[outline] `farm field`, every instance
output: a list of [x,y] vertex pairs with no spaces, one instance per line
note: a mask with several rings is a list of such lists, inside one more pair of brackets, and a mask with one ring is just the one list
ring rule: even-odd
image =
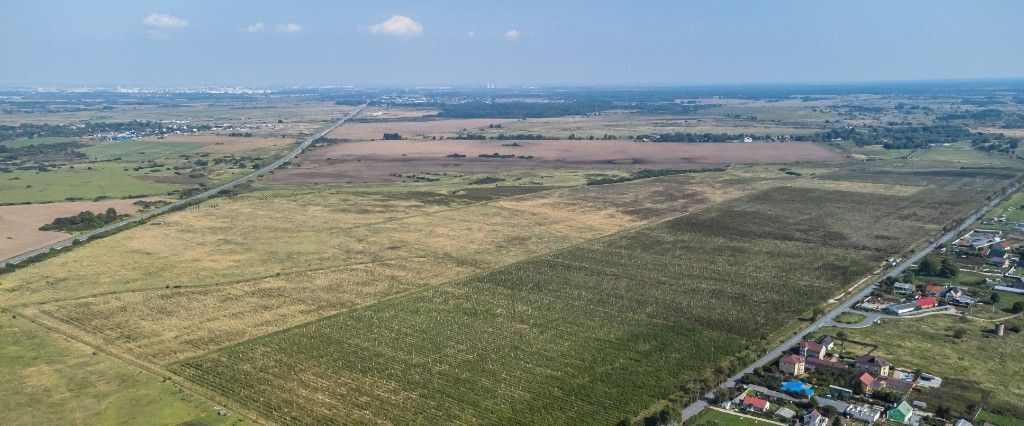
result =
[[[680,132],[685,133],[745,134],[778,136],[793,135],[806,135],[814,132],[814,128],[802,124],[786,125],[717,116],[691,115],[683,116],[639,114],[622,111],[607,111],[589,115],[547,118],[534,118],[515,120],[489,119],[433,120],[419,117],[419,124],[410,123],[408,127],[391,127],[404,137],[414,138],[429,137],[452,137],[463,131],[493,138],[501,134],[539,134],[553,138],[566,139],[571,135],[585,139],[591,137],[599,139],[609,135],[624,139],[630,137],[643,134]],[[365,126],[373,131],[353,135],[350,139],[381,139],[386,123],[375,123],[378,127]],[[431,129],[431,121],[451,123],[444,127],[434,127],[434,131],[425,131],[420,129]],[[387,110],[396,115],[405,108]],[[371,111],[363,120],[372,120]],[[405,113],[413,114],[414,110]]]
[[144,196],[165,195],[169,192],[184,187],[179,185],[143,180],[138,176],[144,176],[144,172],[124,171],[124,165],[113,163],[97,163],[87,165],[65,166],[47,172],[27,171],[0,174],[0,204],[40,203],[64,201],[68,199],[85,199],[89,200],[99,197],[118,198],[132,196]]
[[[369,194],[326,189],[298,193],[274,190],[212,201],[80,248],[34,267],[16,271],[3,278],[0,293],[4,305],[49,302],[37,307],[40,312],[93,332],[136,356],[164,363],[200,354],[214,348],[386,298],[494,268],[524,258],[734,197],[758,186],[739,187],[727,181],[745,178],[745,172],[722,172],[672,177],[635,185],[591,186],[550,190],[507,198],[490,198],[458,191],[454,194],[414,191]],[[110,261],[97,265],[91,261],[98,253],[115,254]],[[231,308],[225,309],[223,300],[232,300]],[[784,180],[785,175],[775,172],[776,179]],[[73,285],[85,281],[89,286]]]
[[481,128],[485,128],[489,125],[506,123],[514,120],[504,119],[448,119],[442,120],[391,121],[375,122],[355,122],[331,131],[326,137],[347,140],[382,140],[384,133],[398,133],[404,138],[421,139],[435,137],[451,137],[464,130],[475,130]]
[[917,222],[918,217],[934,213],[914,197],[786,187],[762,190],[675,218],[525,259],[483,274],[389,299],[173,364],[171,370],[262,411],[265,415],[280,422],[431,423],[443,420],[464,423],[564,423],[570,421],[608,423],[641,410],[707,374],[711,366],[730,364],[730,359],[757,345],[799,314],[870,272],[889,253],[901,250],[938,231],[938,225]]
[[[806,143],[707,143],[695,144],[673,143],[645,143],[629,141],[515,141],[516,146],[509,146],[511,141],[382,141],[343,143],[319,149],[303,156],[299,166],[277,172],[266,180],[267,184],[399,181],[405,175],[443,172],[456,173],[487,173],[513,170],[558,169],[601,171],[634,170],[644,168],[705,168],[744,163],[768,164],[807,161],[827,162],[841,160],[843,155],[818,145]],[[482,158],[495,153],[522,158]],[[465,158],[450,158],[452,154],[464,154]]]
[[[44,114],[0,114],[0,124],[37,123],[73,123],[85,121],[111,121],[115,122],[135,120],[163,121],[168,120],[200,124],[208,124],[235,123],[242,126],[259,127],[270,129],[287,130],[291,132],[310,131],[338,116],[343,115],[354,107],[337,105],[332,102],[303,102],[266,100],[268,101],[232,101],[212,103],[188,103],[176,104],[171,107],[163,104],[129,105],[117,105],[115,109],[67,112],[51,112]],[[280,119],[285,123],[276,123]]]
[[[989,392],[989,397],[975,400],[983,406],[976,407],[1017,419],[1024,419],[1024,387],[1019,386],[1024,377],[1024,368],[1017,360],[1024,347],[1024,340],[1019,333],[1008,332],[1006,336],[997,339],[991,332],[994,322],[963,319],[947,315],[934,315],[916,319],[891,320],[863,329],[844,329],[850,339],[879,345],[875,354],[886,358],[895,365],[934,374],[944,379],[944,386],[935,391],[922,391],[914,397],[927,398],[930,392],[955,392],[959,389],[968,394],[977,397]],[[959,398],[939,398],[933,399],[944,404],[954,404]],[[962,339],[954,339],[954,330],[963,328],[966,332]],[[1019,318],[1009,322],[1019,325],[1024,324]],[[822,333],[836,333],[831,329],[822,329]],[[955,412],[964,407],[952,406]],[[972,398],[964,398],[965,403]]]
[[0,410],[3,414],[4,424],[177,424],[189,422],[214,425],[230,425],[239,420],[237,416],[219,416],[213,409],[213,404],[190,394],[157,376],[137,370],[110,356],[58,335],[22,317],[5,314],[0,319],[0,373],[4,378],[0,383]]
[[[568,102],[509,105],[469,98],[440,103],[430,94],[389,97],[259,182],[0,275],[0,325],[0,364],[20,374],[1,395],[24,386],[55,395],[56,406],[72,407],[77,423],[217,424],[245,422],[375,424],[608,424],[678,408],[800,327],[799,317],[874,272],[885,258],[906,253],[961,219],[1020,171],[1020,160],[971,148],[967,139],[925,149],[885,149],[860,139],[820,138],[817,133],[853,124],[924,123],[925,113],[900,111],[887,99],[868,99],[861,109],[830,99],[718,99],[690,107],[660,96],[658,102],[601,101],[614,109],[575,116],[520,119],[439,119],[429,115],[486,116],[497,110],[540,117],[580,108]],[[51,138],[44,127],[35,137],[3,141],[5,148],[52,144],[52,149],[15,149],[0,177],[0,201],[50,203],[0,208],[32,215],[85,205],[61,200],[136,195],[176,198],[256,168],[310,132],[349,109],[316,92],[284,101],[180,103],[162,106],[90,103],[90,111],[53,114],[64,120],[158,119],[166,123],[204,124],[206,130],[116,142],[97,137]],[[724,139],[808,136],[820,142],[642,143],[627,139],[633,135],[670,132],[727,134]],[[48,423],[59,414],[44,396],[29,392],[8,402]],[[950,376],[948,394],[958,397],[997,388]],[[1013,416],[1014,405],[1001,400],[988,407],[992,416]],[[36,105],[21,102],[5,110],[32,119]],[[738,417],[704,419],[702,424],[750,424]],[[634,180],[657,168],[680,174]],[[213,407],[222,404],[240,414],[217,416]],[[398,133],[406,140],[382,141],[383,133]]]
[[[42,231],[37,228],[53,221],[57,217],[71,216],[83,211],[102,212],[109,208],[115,208],[119,214],[130,213],[139,210],[141,206],[134,204],[141,199],[120,199],[91,202],[71,202],[0,206],[0,241],[4,241],[0,248],[0,258],[5,258],[67,238],[70,234],[54,231]],[[151,198],[142,200],[155,200]]]

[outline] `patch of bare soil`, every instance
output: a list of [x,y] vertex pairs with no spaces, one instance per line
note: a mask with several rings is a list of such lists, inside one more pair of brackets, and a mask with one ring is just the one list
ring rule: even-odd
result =
[[[129,213],[139,210],[140,207],[134,204],[138,199],[118,199],[93,202],[60,202],[56,203],[0,206],[0,260],[68,238],[68,233],[50,231],[41,231],[37,228],[52,221],[56,218],[74,215],[83,211],[103,212],[108,208],[114,208],[120,213]],[[142,200],[155,200],[155,198],[145,198]]]

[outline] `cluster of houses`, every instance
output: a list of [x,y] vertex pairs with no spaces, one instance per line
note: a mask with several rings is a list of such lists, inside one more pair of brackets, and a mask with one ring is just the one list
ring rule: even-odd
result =
[[[891,363],[880,357],[868,354],[856,358],[851,361],[843,360],[831,353],[835,346],[835,342],[830,336],[824,336],[816,340],[804,340],[799,343],[792,353],[780,357],[777,364],[779,371],[786,375],[798,378],[813,370],[821,369],[857,375],[857,382],[863,395],[868,396],[883,389],[890,389],[906,394],[920,384],[924,386],[939,386],[942,380],[936,377],[918,378],[911,372],[893,367]],[[852,419],[873,423],[883,418],[899,423],[910,424],[914,413],[914,407],[904,401],[888,409],[870,404],[850,404],[828,398],[814,397],[820,405],[831,405],[844,415]],[[809,398],[814,395],[814,391],[810,386],[798,381],[788,381],[783,383],[782,390],[790,394],[804,395]],[[803,424],[827,425],[827,421],[815,410],[805,416]],[[853,390],[830,384],[827,395],[842,396],[854,396]],[[742,404],[746,408],[750,403],[764,405],[753,397]]]
[[[909,402],[903,399],[893,404],[882,403],[871,395],[883,390],[894,391],[905,398],[915,388],[940,387],[943,379],[927,374],[917,375],[911,371],[897,368],[883,358],[869,353],[853,359],[841,359],[834,353],[837,344],[830,336],[823,336],[815,340],[802,340],[791,352],[780,357],[777,363],[778,370],[787,377],[777,391],[753,384],[741,385],[743,391],[730,400],[722,403],[723,408],[736,410],[759,417],[783,421],[788,424],[810,426],[829,426],[830,418],[824,413],[838,413],[848,419],[870,424],[879,423],[894,423],[917,425],[929,414],[921,411],[928,406],[920,401]],[[816,386],[823,395],[816,395],[815,386],[805,383],[805,376],[818,369],[842,373],[847,377],[856,377],[858,391],[831,384],[826,388],[820,383]],[[957,426],[971,426],[968,422],[961,420]]]
[[1004,240],[1002,231],[997,230],[977,229],[971,231],[956,241],[953,245],[963,248],[968,248],[975,251],[984,258],[987,264],[1001,268],[1010,267],[1011,259],[1011,246]]
[[921,289],[912,284],[896,282],[893,286],[894,293],[904,296],[904,300],[898,303],[889,303],[877,297],[868,297],[857,305],[860,309],[880,311],[894,315],[904,315],[938,307],[943,304],[966,307],[970,307],[975,303],[974,299],[964,293],[961,287],[930,284]]
[[908,392],[913,389],[916,384],[916,378],[913,374],[900,370],[894,369],[890,363],[883,358],[871,355],[864,355],[854,359],[852,365],[827,352],[834,348],[834,340],[827,335],[815,341],[805,340],[800,342],[795,352],[781,357],[778,362],[778,367],[781,372],[788,375],[798,377],[806,374],[808,370],[823,369],[841,372],[853,372],[859,374],[858,380],[863,394],[867,395],[884,388],[892,388],[901,392]]

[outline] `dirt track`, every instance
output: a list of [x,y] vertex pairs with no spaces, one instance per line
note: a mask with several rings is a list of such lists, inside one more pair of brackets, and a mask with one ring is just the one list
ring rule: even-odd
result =
[[[516,169],[586,169],[695,168],[745,163],[789,163],[799,161],[834,161],[842,159],[842,155],[817,145],[806,143],[643,143],[626,140],[604,141],[516,141],[517,146],[506,146],[514,141],[414,141],[404,140],[343,143],[319,149],[303,156],[299,167],[278,171],[267,179],[270,184],[392,181],[398,178],[391,175],[436,172],[482,173]],[[495,159],[478,156],[493,153],[534,158]],[[467,157],[453,158],[447,156],[458,153]]]

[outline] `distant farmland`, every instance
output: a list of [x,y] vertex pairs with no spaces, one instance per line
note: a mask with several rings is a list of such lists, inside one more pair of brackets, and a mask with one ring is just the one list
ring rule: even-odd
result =
[[941,223],[963,212],[952,209],[938,210],[917,195],[902,196],[784,187],[765,190],[684,216],[515,263],[491,272],[343,313],[172,365],[171,370],[260,410],[271,419],[286,423],[571,423],[609,423],[647,408],[651,402],[682,390],[687,397],[718,380],[713,370],[728,371],[737,358],[749,358],[780,326],[870,272],[886,256],[937,232]]

